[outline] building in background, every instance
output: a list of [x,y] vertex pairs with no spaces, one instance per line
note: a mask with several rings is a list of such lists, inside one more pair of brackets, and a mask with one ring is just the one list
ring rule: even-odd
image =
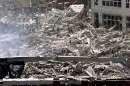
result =
[[31,0],[15,0],[15,4],[16,8],[28,8],[32,6],[31,4]]
[[11,0],[9,1],[14,1],[15,7],[18,11],[21,11],[21,9],[24,9],[24,11],[30,11],[31,10],[33,12],[39,11],[40,12],[44,12],[46,8],[53,8],[64,9],[68,7],[73,4],[82,4],[87,3],[85,2],[89,0]]
[[119,27],[117,28],[122,28],[124,31],[129,28],[130,28],[130,0],[91,0],[91,4],[93,15],[92,14],[92,19],[95,26],[96,24],[97,28],[99,25],[103,25],[107,27],[110,27],[115,25]]
[[[25,12],[28,11],[26,12],[30,11],[35,12],[39,11],[40,12],[44,12],[47,7],[48,9],[51,8],[56,8],[63,9],[68,6],[70,5],[70,1],[72,2],[72,0],[18,0],[14,0],[15,8],[18,10],[16,11],[21,11],[21,9],[24,9]],[[74,1],[76,0],[73,0]]]
[[44,12],[47,7],[48,9],[49,2],[52,0],[31,0],[31,6],[33,10],[33,12],[38,12],[36,11],[43,12]]
[[23,10],[28,13],[28,12],[32,12],[41,11],[39,12],[43,11],[43,9],[47,7],[49,0],[14,0],[15,7],[17,11],[19,11]]

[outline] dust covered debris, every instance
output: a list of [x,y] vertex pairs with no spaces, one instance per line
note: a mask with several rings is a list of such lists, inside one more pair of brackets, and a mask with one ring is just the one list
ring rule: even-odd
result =
[[73,62],[66,62],[68,61],[64,62],[54,61],[51,60],[46,62],[39,61],[41,62],[29,62],[25,64],[25,66],[22,76],[22,78],[36,78],[40,79],[49,78],[60,78],[69,79],[71,76],[72,80],[74,78],[80,79],[78,78],[82,79],[86,79],[90,80],[92,79],[96,80],[99,79],[103,80],[110,79],[127,79],[129,74],[129,70],[124,66],[120,63],[115,63],[111,62],[101,63],[93,62],[95,63],[88,64],[84,62],[77,62],[71,61]]
[[124,33],[123,31],[117,30],[113,30],[117,27],[115,26],[114,26],[108,29],[104,28],[105,27],[96,28],[88,21],[89,19],[90,18],[86,17],[83,19],[81,19],[82,11],[80,13],[76,13],[73,11],[69,9],[63,10],[56,9],[52,9],[52,10],[46,13],[40,20],[42,21],[41,24],[41,29],[38,30],[34,33],[30,34],[30,36],[34,36],[34,40],[32,37],[31,43],[33,43],[35,44],[31,47],[36,47],[36,51],[37,49],[39,53],[37,54],[40,56],[44,56],[45,53],[40,49],[45,49],[47,48],[51,54],[62,55],[83,56],[87,56],[94,57],[92,56],[99,57],[105,56],[108,57],[116,57],[121,56],[124,52],[129,50],[129,44],[128,46],[129,40],[129,33]]

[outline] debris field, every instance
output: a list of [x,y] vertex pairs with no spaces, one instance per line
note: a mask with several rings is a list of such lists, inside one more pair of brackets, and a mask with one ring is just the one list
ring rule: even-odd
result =
[[[75,79],[88,79],[88,80],[92,79],[96,80],[99,79],[103,80],[104,79],[125,79],[129,77],[129,58],[129,34],[128,32],[124,32],[120,30],[114,30],[117,29],[116,25],[108,29],[103,27],[97,28],[94,27],[89,20],[88,16],[87,18],[81,19],[82,11],[79,13],[74,12],[72,9],[63,10],[53,9],[43,16],[44,22],[41,18],[41,21],[43,21],[41,25],[42,29],[40,29],[36,32],[32,34],[38,37],[37,38],[40,42],[32,46],[35,47],[36,45],[36,49],[40,51],[39,56],[52,56],[52,57],[56,55],[71,56],[85,56],[91,58],[99,58],[103,57],[108,58],[122,58],[115,62],[110,61],[101,63],[102,62],[96,62],[90,63],[78,61],[79,62],[73,62],[75,61],[70,62],[66,61],[62,62],[58,61],[54,61],[26,62],[25,67],[22,76],[24,78],[36,78],[40,79],[52,77],[53,78]],[[42,49],[45,49],[46,47],[48,51],[42,53]],[[35,44],[35,39],[33,41]]]
[[[30,62],[26,62],[23,69],[21,74],[18,77],[17,75],[18,70],[16,69],[12,70],[12,75],[13,75],[17,74],[13,78],[36,78],[38,79],[51,78],[49,77],[59,79],[59,78],[70,79],[82,79],[93,80],[120,79],[125,79],[129,78],[130,58],[129,59],[130,51],[130,46],[129,48],[130,40],[130,36],[129,31],[125,32],[121,30],[117,30],[117,26],[115,25],[110,28],[106,28],[102,26],[103,27],[95,28],[94,26],[91,22],[91,17],[82,15],[84,14],[84,5],[80,5],[81,9],[77,11],[71,6],[64,10],[54,9],[47,11],[43,14],[39,14],[39,13],[35,15],[35,18],[31,19],[30,18],[32,17],[27,17],[33,22],[28,24],[24,24],[24,29],[26,29],[26,33],[24,33],[24,34],[28,40],[26,42],[28,43],[27,47],[33,50],[29,50],[27,55],[32,56],[36,56],[43,57],[47,56],[51,57],[58,56],[86,56],[86,58],[99,58],[99,59],[103,57],[106,58],[121,58],[117,61],[113,62],[114,61],[102,62],[96,62],[88,63],[84,61],[56,61],[52,60],[46,61]],[[25,19],[26,21],[26,17],[24,15]],[[0,70],[0,74],[2,74],[1,72]]]

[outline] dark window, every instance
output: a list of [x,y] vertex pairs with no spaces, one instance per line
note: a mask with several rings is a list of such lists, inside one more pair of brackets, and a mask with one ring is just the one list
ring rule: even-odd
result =
[[98,0],[94,0],[94,4],[97,5],[98,5]]
[[110,27],[116,25],[120,27],[122,18],[123,17],[114,15],[103,14],[103,25],[109,28]]
[[117,7],[121,7],[121,0],[103,0],[102,2],[103,6],[112,6]]
[[106,2],[104,0],[102,3],[104,7]]
[[127,23],[126,24],[127,28],[130,28],[130,16],[128,17],[127,18]]
[[113,2],[111,0],[110,2],[110,6],[113,6]]
[[130,8],[130,0],[126,0],[126,8]]
[[118,2],[118,7],[121,7],[121,2],[122,1]]
[[126,3],[126,8],[129,8],[129,3]]

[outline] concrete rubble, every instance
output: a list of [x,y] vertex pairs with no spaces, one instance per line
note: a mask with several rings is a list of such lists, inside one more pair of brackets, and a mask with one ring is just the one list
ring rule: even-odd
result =
[[[61,78],[70,79],[75,79],[75,77],[77,77],[83,79],[115,79],[128,78],[129,71],[127,62],[129,57],[129,44],[128,46],[129,40],[129,34],[119,30],[114,30],[117,29],[116,26],[114,26],[108,29],[104,28],[105,27],[95,28],[93,25],[92,26],[88,16],[87,18],[81,19],[82,13],[82,11],[77,13],[69,9],[65,10],[52,9],[52,10],[46,13],[39,21],[43,21],[41,24],[42,29],[40,29],[34,33],[32,34],[38,37],[38,41],[34,40],[33,41],[40,42],[37,44],[32,46],[35,47],[36,45],[36,49],[39,50],[39,56],[52,55],[52,56],[56,55],[73,56],[86,56],[94,58],[106,57],[107,58],[114,58],[121,57],[123,58],[118,60],[120,61],[113,63],[114,62],[102,63],[96,63],[88,64],[84,62],[80,62],[80,61],[75,63],[73,62],[58,62],[53,61],[43,62],[30,62],[26,63],[22,77],[27,78],[48,78],[46,77]],[[47,51],[43,50],[43,48],[49,50]]]
[[[83,8],[77,11],[74,8],[75,5],[65,10],[53,9],[50,11],[48,11],[44,14],[36,14],[34,19],[29,18],[30,23],[26,23],[25,21],[24,28],[26,31],[25,36],[29,39],[25,42],[29,42],[28,47],[33,50],[28,51],[29,56],[52,56],[59,56],[57,55],[66,56],[86,56],[92,58],[99,58],[103,57],[108,58],[114,58],[123,57],[117,62],[111,62],[103,63],[97,62],[89,63],[78,61],[80,62],[71,62],[63,61],[65,62],[55,61],[50,61],[42,62],[44,61],[34,62],[26,62],[24,68],[23,72],[21,76],[16,78],[36,78],[41,79],[50,77],[58,79],[58,78],[71,79],[83,79],[94,80],[101,79],[99,80],[110,79],[124,79],[129,78],[130,71],[129,70],[129,54],[130,56],[129,47],[129,42],[130,44],[129,37],[130,37],[129,33],[118,30],[114,30],[118,27],[114,26],[108,29],[104,28],[105,27],[96,28],[91,24],[90,17],[83,17],[83,9],[84,9],[82,4],[81,7]],[[3,19],[4,23],[9,21],[7,21]],[[2,72],[0,74],[2,74],[3,70]]]
[[95,80],[99,80],[114,79],[125,79],[129,78],[129,70],[124,66],[120,63],[115,63],[111,62],[101,63],[93,62],[95,63],[88,64],[84,62],[75,62],[71,61],[73,62],[68,62],[50,61],[45,62],[39,61],[41,62],[30,62],[26,63],[25,68],[22,75],[22,78],[36,78],[40,79],[49,78],[61,79],[59,78],[70,79],[79,79],[83,80],[84,79],[91,80],[91,79]]
[[113,30],[116,29],[116,26],[114,26],[109,29],[103,28],[104,27],[96,28],[89,22],[89,18],[87,17],[83,19],[81,19],[82,11],[79,13],[73,13],[73,11],[69,10],[64,10],[64,11],[56,9],[53,9],[47,13],[40,19],[41,23],[41,28],[43,29],[40,29],[34,33],[30,34],[30,37],[36,38],[33,40],[32,38],[31,44],[32,42],[37,45],[36,46],[34,45],[31,47],[36,47],[37,51],[38,49],[40,53],[37,55],[41,56],[45,56],[43,55],[45,54],[42,49],[46,49],[47,48],[51,54],[60,55],[79,56],[98,57],[103,57],[101,56],[110,57],[117,57],[124,53],[124,51],[128,51],[129,44],[128,46],[129,40],[129,34],[119,30]]

